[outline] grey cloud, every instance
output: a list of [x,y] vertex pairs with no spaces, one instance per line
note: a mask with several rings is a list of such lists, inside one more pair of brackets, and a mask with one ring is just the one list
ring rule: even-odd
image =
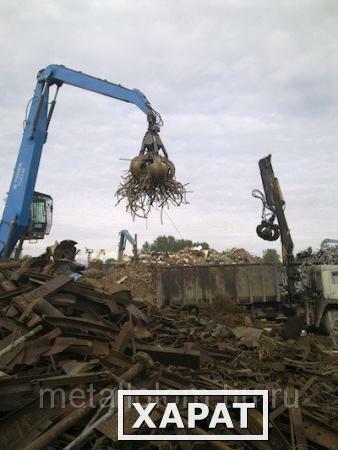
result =
[[[5,197],[20,143],[25,107],[32,94],[37,70],[51,63],[58,63],[143,91],[165,119],[162,137],[177,168],[177,178],[191,184],[190,204],[179,209],[171,208],[168,212],[184,237],[207,240],[218,249],[238,244],[258,253],[267,245],[256,237],[255,228],[260,216],[260,205],[251,196],[251,190],[261,184],[257,163],[260,157],[272,152],[275,172],[279,176],[287,202],[287,213],[297,248],[317,246],[324,237],[336,237],[338,215],[335,206],[338,193],[336,148],[338,110],[337,5],[335,1],[208,1],[171,2],[167,1],[69,1],[35,0],[1,2],[0,35],[2,46],[0,86],[1,95],[0,116],[0,198]],[[52,233],[47,241],[26,249],[38,253],[49,242],[67,237],[78,239],[81,247],[89,246],[115,251],[118,232],[123,227],[138,233],[141,241],[150,240],[160,233],[178,234],[164,214],[164,224],[155,210],[148,221],[132,220],[121,205],[115,207],[114,193],[128,162],[118,159],[132,157],[138,151],[145,129],[145,116],[133,106],[63,85],[40,166],[37,189],[51,193],[55,200],[55,219]]]

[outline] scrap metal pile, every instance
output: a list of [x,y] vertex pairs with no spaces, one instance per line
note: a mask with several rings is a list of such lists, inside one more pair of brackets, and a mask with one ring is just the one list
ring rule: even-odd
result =
[[[119,187],[116,193],[119,204],[123,199],[127,200],[127,209],[132,215],[147,218],[151,208],[156,207],[161,210],[171,204],[178,206],[186,202],[186,187],[175,179],[175,166],[170,160],[158,133],[158,128],[153,129],[151,125],[144,137],[140,153],[138,156],[132,159],[129,170]],[[163,152],[163,157],[158,153],[161,149]]]
[[297,258],[296,261],[298,265],[297,270],[299,279],[296,283],[297,292],[301,293],[305,291],[311,292],[313,287],[311,282],[311,278],[309,275],[309,270],[311,266],[318,265],[338,265],[338,245],[334,245],[324,244],[317,251],[313,251],[311,247],[297,254]]
[[250,253],[246,250],[242,248],[231,248],[221,252],[219,252],[213,249],[205,250],[201,248],[192,247],[188,247],[176,252],[153,252],[148,254],[142,253],[139,256],[139,261],[143,263],[162,265],[180,265],[191,266],[207,264],[235,264],[258,263],[263,259]]
[[141,255],[141,259],[157,263],[163,265],[183,265],[192,266],[204,264],[225,264],[248,263],[253,263],[260,262],[262,259],[251,254],[243,248],[232,248],[222,252],[218,252],[215,250],[205,250],[193,248],[186,248],[177,252],[169,252],[158,254],[148,255]]
[[329,264],[338,265],[338,245],[322,245],[320,249],[313,251],[311,247],[304,251],[299,253],[297,256],[298,261],[305,264],[319,265],[322,264]]
[[[283,340],[279,335],[279,325],[267,322],[253,322],[249,315],[237,305],[227,306],[222,302],[207,308],[168,308],[159,310],[132,299],[128,291],[118,286],[113,294],[104,294],[85,284],[74,272],[81,273],[81,268],[70,262],[38,258],[33,260],[0,262],[0,449],[116,449],[117,429],[117,417],[115,404],[107,400],[107,395],[115,395],[117,388],[126,387],[126,382],[137,388],[150,389],[159,385],[164,389],[176,389],[269,388],[272,396],[270,403],[270,442],[246,442],[245,448],[300,448],[306,441],[313,447],[335,449],[338,437],[337,355],[329,350],[329,344],[306,336],[296,342]],[[254,434],[261,425],[262,414],[256,409],[249,422],[249,431]],[[240,443],[209,441],[208,448],[244,448]],[[301,408],[288,408],[287,403],[291,404],[298,391]],[[145,442],[137,441],[133,448],[149,448]],[[181,443],[167,443],[168,448],[182,448]],[[202,423],[195,432],[200,435],[206,433]],[[162,443],[153,442],[151,448],[161,448]],[[58,390],[51,403],[51,391]],[[127,448],[122,441],[118,443],[120,449]],[[237,418],[233,417],[237,432]]]
[[131,263],[118,264],[106,267],[102,266],[101,270],[94,270],[90,269],[83,272],[84,280],[86,283],[97,289],[108,293],[113,292],[118,288],[122,287],[130,290],[133,298],[142,300],[147,303],[156,304],[156,267],[152,264],[137,263],[129,262]]

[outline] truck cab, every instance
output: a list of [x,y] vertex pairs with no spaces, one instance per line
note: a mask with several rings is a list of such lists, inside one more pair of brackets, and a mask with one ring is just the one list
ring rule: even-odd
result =
[[313,289],[318,295],[316,307],[316,321],[315,323],[316,327],[321,326],[326,333],[334,336],[338,336],[338,265],[313,265],[309,267],[310,282]]

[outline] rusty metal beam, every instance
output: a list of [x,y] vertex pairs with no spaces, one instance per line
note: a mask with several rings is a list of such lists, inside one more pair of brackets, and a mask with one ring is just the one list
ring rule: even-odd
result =
[[136,343],[135,347],[137,351],[142,351],[147,353],[155,360],[167,365],[172,364],[176,366],[189,367],[195,369],[200,368],[200,362],[201,356],[199,350],[194,350],[182,348],[178,348],[160,347],[149,345],[145,345]]

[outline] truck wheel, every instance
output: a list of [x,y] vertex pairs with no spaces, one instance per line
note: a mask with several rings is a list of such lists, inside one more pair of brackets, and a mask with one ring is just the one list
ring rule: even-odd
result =
[[338,337],[338,309],[333,309],[331,310],[327,310],[324,314],[322,318],[322,327],[326,334],[336,337]]

